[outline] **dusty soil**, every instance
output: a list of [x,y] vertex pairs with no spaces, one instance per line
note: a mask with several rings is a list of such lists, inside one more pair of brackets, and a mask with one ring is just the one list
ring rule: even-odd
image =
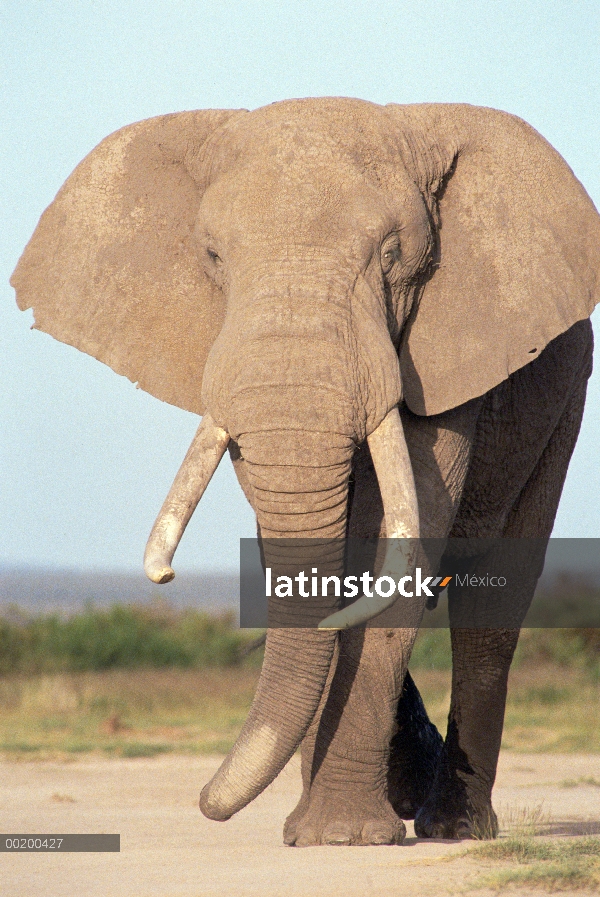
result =
[[[406,842],[400,847],[286,849],[281,842],[284,816],[294,807],[300,790],[299,765],[296,758],[260,798],[227,823],[208,822],[196,808],[199,789],[217,767],[219,758],[162,757],[153,759],[88,759],[69,762],[6,762],[0,764],[0,830],[4,833],[121,833],[120,854],[0,854],[0,891],[4,897],[51,897],[75,894],[85,897],[151,897],[184,897],[246,895],[286,897],[377,895],[429,895],[463,891],[486,869],[464,857],[448,862],[444,860],[474,843],[418,841],[409,822]],[[494,804],[504,824],[541,805],[545,832],[555,838],[600,833],[600,767],[600,755],[515,754],[503,753],[494,795]]]

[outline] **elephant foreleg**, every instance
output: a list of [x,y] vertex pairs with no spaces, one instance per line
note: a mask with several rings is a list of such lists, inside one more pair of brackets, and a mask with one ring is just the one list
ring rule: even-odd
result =
[[[496,837],[498,827],[491,800],[501,742],[509,670],[519,634],[519,628],[471,629],[454,628],[451,633],[453,669],[451,706],[445,743],[433,788],[415,820],[415,831],[421,837]],[[587,372],[582,368],[582,374],[568,399],[563,412],[533,471],[508,514],[501,535],[508,538],[546,539],[550,536],[568,465],[578,434],[584,406]],[[519,593],[512,596],[517,617],[523,620],[533,596],[537,581],[537,570],[533,569],[529,576],[521,576]],[[473,572],[483,574],[487,571],[475,567]],[[507,467],[500,466],[501,474],[507,474]],[[470,515],[470,526],[478,526]],[[457,529],[461,526],[459,509]]]
[[396,727],[395,714],[416,630],[397,630],[356,628],[342,633],[336,670],[318,723],[303,745],[304,793],[299,805],[287,822],[284,837],[286,843],[301,846],[320,844],[400,844],[405,835],[405,827],[388,800],[388,764],[391,740]]

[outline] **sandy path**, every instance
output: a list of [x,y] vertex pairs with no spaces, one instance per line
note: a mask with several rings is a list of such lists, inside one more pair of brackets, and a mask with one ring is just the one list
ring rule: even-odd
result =
[[[199,789],[217,767],[218,759],[174,756],[151,759],[121,760],[87,759],[67,763],[13,762],[0,764],[0,832],[45,833],[109,832],[121,834],[121,854],[0,854],[0,894],[4,897],[63,897],[69,895],[116,897],[253,895],[285,897],[377,895],[429,895],[461,890],[467,881],[483,871],[467,859],[443,862],[445,856],[464,849],[465,843],[416,841],[410,822],[406,842],[400,847],[290,849],[282,846],[282,824],[299,796],[299,765],[296,758],[260,798],[226,824],[204,820],[196,806]],[[495,806],[505,818],[520,808],[533,808],[543,802],[543,813],[556,837],[585,833],[600,834],[600,788],[593,785],[561,786],[565,779],[600,778],[600,755],[534,755],[503,753],[495,791]]]

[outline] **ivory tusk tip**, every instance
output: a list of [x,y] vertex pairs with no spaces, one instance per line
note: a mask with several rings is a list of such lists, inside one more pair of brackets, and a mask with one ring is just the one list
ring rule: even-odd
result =
[[168,566],[161,566],[163,567],[145,569],[147,577],[153,582],[157,584],[165,584],[173,580],[175,576],[174,570]]
[[345,617],[342,612],[337,612],[329,617],[324,619],[318,624],[317,629],[325,631],[339,631],[348,628],[352,625]]

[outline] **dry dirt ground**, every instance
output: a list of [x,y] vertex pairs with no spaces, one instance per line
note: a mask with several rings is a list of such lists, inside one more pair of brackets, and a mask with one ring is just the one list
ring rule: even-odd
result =
[[[427,895],[465,892],[487,867],[464,857],[446,861],[450,855],[462,852],[474,842],[418,841],[409,822],[406,843],[398,847],[340,848],[326,847],[294,849],[282,845],[282,822],[297,800],[300,785],[297,757],[262,796],[226,824],[204,820],[196,806],[200,787],[217,768],[219,758],[163,757],[152,759],[87,759],[70,762],[5,762],[0,764],[0,831],[4,833],[121,833],[121,853],[0,854],[0,894],[4,897],[49,897],[73,895],[84,897],[184,897],[246,895],[286,897],[377,895]],[[516,819],[524,812],[541,814],[546,833],[554,838],[600,833],[600,755],[514,754],[503,753],[493,800],[502,820]]]

